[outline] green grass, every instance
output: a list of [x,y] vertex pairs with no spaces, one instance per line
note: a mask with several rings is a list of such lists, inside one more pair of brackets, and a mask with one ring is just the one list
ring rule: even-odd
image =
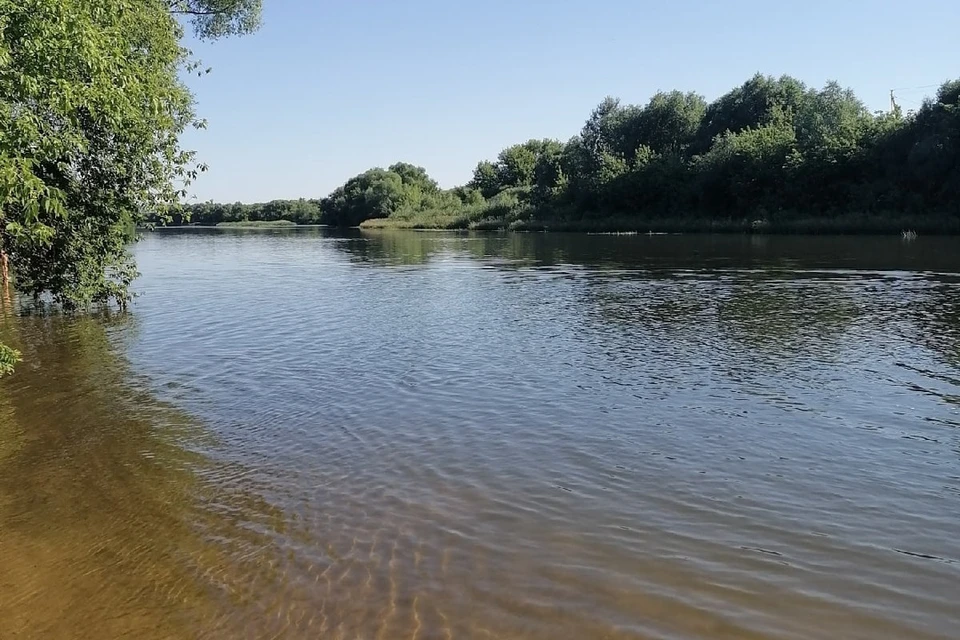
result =
[[451,209],[431,210],[395,214],[387,218],[370,219],[363,222],[359,227],[370,229],[474,229],[478,230],[507,228],[532,215],[532,209],[529,205],[518,202],[516,198],[508,196],[504,198],[496,198],[488,202]]
[[360,224],[360,228],[367,229],[460,229],[466,228],[461,223],[461,218],[453,216],[413,216],[402,218],[381,218],[369,219]]
[[284,220],[274,220],[272,221],[246,221],[224,222],[218,223],[215,227],[240,228],[268,228],[289,227],[298,226],[295,222]]
[[442,215],[425,212],[410,217],[367,220],[360,227],[382,229],[451,229],[623,233],[739,233],[799,234],[897,234],[909,230],[928,235],[960,234],[960,217],[912,215],[885,215],[853,213],[829,216],[806,216],[794,214],[778,214],[762,220],[750,217],[736,218],[711,218],[699,216],[676,217],[640,217],[633,215],[586,216],[578,218],[567,218],[533,215],[532,208],[514,207],[506,211],[491,211],[492,207],[483,208],[454,215],[446,212]]

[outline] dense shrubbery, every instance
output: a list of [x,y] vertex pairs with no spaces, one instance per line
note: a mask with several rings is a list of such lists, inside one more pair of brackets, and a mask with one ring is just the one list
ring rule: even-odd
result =
[[322,201],[279,202],[260,205],[195,205],[189,209],[194,222],[209,223],[240,219],[281,219],[337,225],[466,228],[631,228],[663,226],[664,221],[705,229],[767,229],[791,226],[798,230],[893,230],[901,220],[921,220],[930,230],[960,230],[960,81],[948,82],[915,113],[870,113],[852,92],[832,82],[821,89],[810,88],[794,78],[757,75],[709,105],[701,95],[676,91],[654,95],[646,105],[626,105],[607,97],[590,115],[579,135],[564,143],[553,140],[533,140],[504,149],[495,160],[479,162],[468,185],[442,191],[423,169],[405,163],[370,170],[349,180]]

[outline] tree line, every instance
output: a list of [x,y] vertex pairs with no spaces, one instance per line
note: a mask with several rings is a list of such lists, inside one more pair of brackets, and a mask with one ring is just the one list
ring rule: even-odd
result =
[[740,220],[755,229],[780,220],[800,217],[825,221],[854,214],[868,218],[912,217],[929,221],[940,229],[960,230],[960,80],[947,82],[915,112],[870,112],[852,91],[834,82],[812,89],[796,78],[757,75],[710,103],[697,93],[674,91],[657,93],[644,105],[625,104],[612,97],[605,98],[590,114],[578,135],[567,141],[531,140],[505,148],[495,159],[480,161],[467,185],[441,190],[423,168],[401,163],[356,175],[324,199],[247,205],[194,204],[185,208],[190,221],[205,224],[229,220],[266,220],[278,215],[292,221],[335,225],[536,228],[538,224],[589,228],[594,221],[627,226],[657,219]]

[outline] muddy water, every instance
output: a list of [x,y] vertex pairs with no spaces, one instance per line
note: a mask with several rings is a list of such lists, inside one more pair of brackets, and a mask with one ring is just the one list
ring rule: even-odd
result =
[[407,232],[338,234],[305,228],[291,231],[187,231],[150,234],[137,248],[141,296],[129,314],[76,319],[8,312],[0,322],[2,337],[24,351],[25,365],[0,384],[0,638],[960,638],[960,253],[953,239],[680,237],[558,235],[455,235]]

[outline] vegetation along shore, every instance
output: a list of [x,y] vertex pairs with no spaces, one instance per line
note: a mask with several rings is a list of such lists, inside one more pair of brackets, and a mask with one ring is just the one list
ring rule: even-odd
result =
[[756,75],[711,103],[696,93],[659,92],[645,105],[628,105],[608,96],[591,112],[580,133],[565,143],[555,140],[532,140],[506,148],[493,160],[480,161],[467,185],[442,190],[423,168],[402,162],[356,175],[323,199],[278,200],[261,204],[190,204],[170,224],[254,223],[284,221],[296,223],[385,228],[619,231],[821,233],[899,233],[907,228],[922,233],[960,233],[960,80],[946,82],[917,111],[870,112],[852,91],[832,82],[817,90],[793,78]]

